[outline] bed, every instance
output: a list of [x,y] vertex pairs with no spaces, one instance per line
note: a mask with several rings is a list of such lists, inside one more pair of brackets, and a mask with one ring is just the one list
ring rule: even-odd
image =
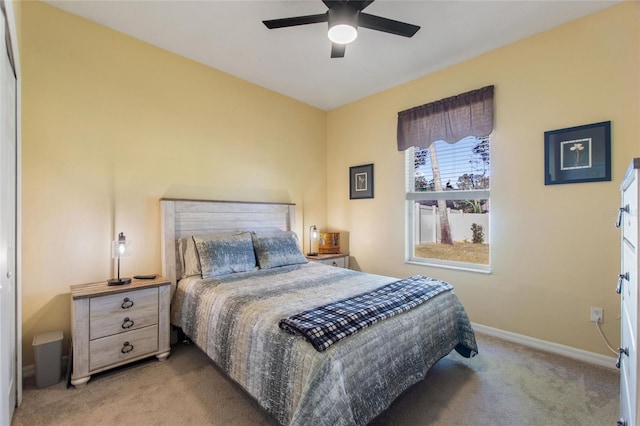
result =
[[[223,202],[161,199],[163,274],[172,284],[171,323],[178,327],[228,375],[253,397],[278,423],[285,425],[364,425],[386,409],[403,391],[424,378],[430,367],[454,350],[469,358],[478,353],[475,337],[464,308],[453,291],[442,291],[412,309],[372,324],[319,350],[303,335],[285,332],[282,322],[302,312],[339,301],[350,300],[397,284],[398,278],[369,274],[307,261],[297,246],[297,254],[290,246],[295,243],[295,213],[293,204]],[[237,261],[248,249],[249,240],[254,245],[254,265],[248,259]],[[192,263],[193,247],[199,255],[200,269]],[[234,253],[228,260],[223,253]]]

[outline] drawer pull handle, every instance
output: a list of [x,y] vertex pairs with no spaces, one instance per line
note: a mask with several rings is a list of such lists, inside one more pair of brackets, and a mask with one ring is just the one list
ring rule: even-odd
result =
[[619,274],[618,280],[616,288],[616,292],[617,294],[621,294],[622,292],[622,288],[623,280],[629,281],[629,273],[627,272],[624,274]]
[[621,227],[622,223],[622,217],[623,213],[628,213],[629,211],[629,205],[627,205],[624,207],[619,208],[619,210],[616,222],[616,227],[619,228]]
[[127,298],[124,299],[122,305],[121,303],[121,308],[123,309],[127,309],[131,308],[134,304],[134,302],[127,297]]
[[123,346],[121,350],[121,353],[125,354],[131,352],[134,348],[134,346],[132,345],[127,341],[123,343]]
[[123,329],[127,329],[131,328],[134,324],[134,321],[130,320],[129,317],[125,317],[121,326]]
[[628,348],[620,348],[622,347],[618,348],[618,354],[616,364],[615,364],[618,369],[620,368],[621,364],[621,358],[623,354],[628,356],[629,354]]

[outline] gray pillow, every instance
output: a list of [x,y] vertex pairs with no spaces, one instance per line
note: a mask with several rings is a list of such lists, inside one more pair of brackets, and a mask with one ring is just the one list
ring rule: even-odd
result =
[[224,275],[232,273],[252,271],[256,268],[256,263],[251,234],[247,231],[242,233],[223,234],[207,236],[192,236],[194,241],[200,262],[202,278]]
[[297,236],[291,232],[283,232],[279,233],[269,233],[265,234],[253,233],[252,235],[255,252],[258,265],[261,269],[267,269],[282,266],[307,263],[308,262],[301,250],[298,244]]

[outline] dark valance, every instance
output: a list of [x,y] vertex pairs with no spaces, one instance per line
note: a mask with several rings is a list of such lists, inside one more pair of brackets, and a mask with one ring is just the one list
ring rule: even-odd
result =
[[454,143],[468,136],[484,137],[490,134],[493,128],[493,103],[494,85],[458,95],[406,110],[398,113],[397,142],[399,151],[403,151],[413,146],[427,148],[435,141],[443,140],[449,143]]

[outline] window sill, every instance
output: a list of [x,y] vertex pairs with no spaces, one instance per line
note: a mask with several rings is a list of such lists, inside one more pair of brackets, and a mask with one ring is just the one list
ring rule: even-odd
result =
[[456,270],[461,271],[488,274],[492,273],[489,265],[482,265],[440,260],[415,258],[411,258],[404,261],[408,264],[433,267]]

